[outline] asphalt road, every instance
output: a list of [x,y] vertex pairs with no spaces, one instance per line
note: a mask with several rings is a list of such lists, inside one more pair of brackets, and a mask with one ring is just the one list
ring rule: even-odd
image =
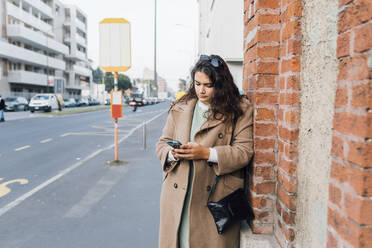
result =
[[[115,167],[105,165],[106,161],[114,159],[113,142],[114,125],[108,110],[62,116],[38,117],[14,120],[0,124],[0,248],[34,247],[157,247],[157,233],[159,218],[159,199],[161,183],[160,165],[154,154],[155,144],[159,137],[166,118],[166,112],[169,106],[168,101],[160,104],[139,108],[134,114],[128,107],[124,108],[124,118],[119,120],[119,159],[127,161],[128,165]],[[147,141],[147,150],[142,150],[142,125],[144,121],[152,121],[146,125]]]

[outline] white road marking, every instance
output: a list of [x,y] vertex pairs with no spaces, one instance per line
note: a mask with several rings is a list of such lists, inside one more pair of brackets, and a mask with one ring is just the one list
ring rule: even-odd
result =
[[27,149],[31,147],[30,145],[28,145],[18,148],[14,149],[14,151],[19,151]]
[[109,171],[98,181],[94,187],[90,189],[86,195],[82,198],[80,202],[76,204],[65,214],[64,218],[81,218],[85,216],[95,204],[101,200],[111,189],[121,178],[123,174],[124,174],[128,171],[128,167],[111,167]]
[[[114,129],[110,130],[109,131],[104,133],[100,132],[74,132],[67,134],[70,136],[75,135],[79,135],[102,136],[112,136],[114,131]],[[124,133],[130,132],[126,130],[118,130],[118,135],[124,135]]]
[[70,135],[70,133],[67,133],[60,135],[60,137],[64,137]]
[[46,139],[39,142],[41,143],[46,143],[52,141],[52,139],[50,138],[48,139]]
[[0,217],[7,212],[24,201],[26,199],[42,189],[50,184],[54,182],[63,176],[80,166],[85,162],[89,160],[97,155],[103,151],[103,149],[100,149],[88,156],[83,160],[76,163],[70,167],[64,170],[55,176],[46,181],[20,197],[13,201],[8,204],[2,208],[0,210]]
[[[93,158],[99,154],[103,151],[114,148],[114,144],[113,144],[103,149],[100,149],[91,154],[84,159],[74,164],[68,168],[64,170],[55,176],[46,181],[18,198],[0,209],[0,217],[13,208],[20,204],[25,200],[31,196],[44,188],[50,184],[56,181],[67,174],[80,166],[89,160]],[[135,131],[143,126],[143,123],[138,126],[134,128],[124,137],[119,140],[118,143],[122,142],[131,136]],[[145,122],[147,124],[151,122],[159,117],[166,112],[162,112],[151,119],[149,121]]]

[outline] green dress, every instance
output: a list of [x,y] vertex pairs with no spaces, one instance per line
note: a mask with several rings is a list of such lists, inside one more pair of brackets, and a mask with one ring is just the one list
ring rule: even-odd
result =
[[[190,169],[188,183],[187,192],[183,208],[180,226],[178,235],[179,243],[179,248],[189,248],[189,208],[191,192],[194,175],[194,170],[193,165],[194,164],[190,163]],[[202,125],[207,119],[204,114],[206,112],[199,106],[199,102],[197,102],[194,110],[191,128],[190,135],[190,141],[193,142],[194,140],[194,136],[200,129]]]

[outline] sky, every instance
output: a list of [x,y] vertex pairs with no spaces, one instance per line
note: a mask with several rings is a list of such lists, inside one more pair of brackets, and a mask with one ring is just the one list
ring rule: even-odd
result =
[[[132,78],[141,78],[145,67],[153,70],[154,66],[154,7],[155,0],[102,0],[98,1],[86,0],[61,0],[66,4],[73,4],[79,7],[88,17],[88,57],[94,61],[94,65],[98,65],[99,61],[99,37],[98,28],[99,22],[105,18],[124,18],[130,22],[131,26],[132,60],[132,67],[125,74]],[[186,79],[188,75],[197,53],[198,13],[198,5],[197,0],[157,0],[157,69],[158,75],[166,79],[169,86],[176,90],[178,85],[178,79],[182,78]]]

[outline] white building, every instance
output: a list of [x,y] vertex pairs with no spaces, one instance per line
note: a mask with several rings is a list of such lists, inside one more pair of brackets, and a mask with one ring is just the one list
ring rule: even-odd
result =
[[87,51],[87,15],[75,6],[65,5],[57,0],[0,0],[0,24],[2,28],[0,35],[0,92],[4,95],[23,95],[29,98],[34,94],[40,92],[56,92],[71,96],[80,96],[82,91],[90,88],[90,84],[92,80],[92,73],[88,66]]
[[244,1],[232,0],[198,0],[199,4],[199,35],[198,54],[213,54],[220,55],[227,63],[234,78],[235,82],[239,89],[242,89],[243,55],[243,35],[244,29],[243,22],[244,12],[243,14],[244,5]]

